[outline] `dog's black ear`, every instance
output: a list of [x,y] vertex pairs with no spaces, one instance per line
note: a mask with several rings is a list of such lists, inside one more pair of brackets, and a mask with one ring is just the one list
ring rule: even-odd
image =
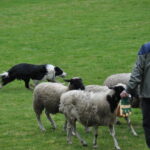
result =
[[55,66],[55,70],[58,70],[56,71],[61,70],[58,66],[57,66]]
[[56,76],[61,75],[62,75],[63,72],[59,67],[55,66],[54,70],[55,68],[55,74]]
[[63,72],[61,68],[57,66],[55,66],[55,71],[62,72]]

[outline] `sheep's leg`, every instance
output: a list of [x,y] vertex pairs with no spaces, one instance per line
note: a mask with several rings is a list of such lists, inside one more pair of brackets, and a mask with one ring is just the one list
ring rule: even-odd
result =
[[42,124],[40,117],[39,113],[38,115],[37,113],[36,116],[38,123],[39,128],[43,131],[46,131],[43,125]]
[[118,117],[116,117],[116,124],[119,125],[122,123],[120,122]]
[[76,127],[76,122],[74,122],[72,126],[72,135],[76,135],[76,136],[79,140],[83,146],[87,146],[87,144],[85,140],[81,138],[80,134],[77,132]]
[[134,136],[137,136],[137,134],[132,125],[129,117],[125,117],[125,119],[127,122],[130,129]]
[[63,129],[65,130],[63,131],[67,131],[67,118],[64,123]]
[[[72,126],[72,135],[75,136],[76,124],[75,124],[73,128]],[[64,125],[63,129],[65,130],[63,131],[67,131],[67,120],[66,118]]]
[[114,125],[109,125],[110,133],[113,138],[115,147],[117,150],[121,150],[118,144],[118,142],[116,138],[115,133]]
[[76,136],[79,140],[83,146],[87,146],[87,145],[86,141],[84,141],[76,130],[76,121],[72,121],[68,120],[67,125],[67,140],[68,144],[72,144],[72,142],[71,138],[73,134],[73,132],[74,132]]
[[91,129],[90,127],[85,127],[85,132],[88,133],[92,130]]
[[77,131],[75,130],[74,129],[76,137],[78,138],[83,146],[87,146],[87,144],[85,140],[81,138],[81,137]]
[[72,135],[75,136],[76,134],[75,130],[76,132],[76,122],[75,122],[72,127]]
[[57,127],[55,123],[52,119],[50,115],[46,110],[45,113],[47,117],[47,118],[50,122],[53,128],[54,129],[58,128]]
[[94,129],[94,137],[93,144],[93,148],[97,148],[97,143],[98,131],[98,126],[95,126]]
[[67,122],[67,140],[68,144],[72,144],[72,137],[71,139],[72,135],[72,126],[70,122],[68,120]]

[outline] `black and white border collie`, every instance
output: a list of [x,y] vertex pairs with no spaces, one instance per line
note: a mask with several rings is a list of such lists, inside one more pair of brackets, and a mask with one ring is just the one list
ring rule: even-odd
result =
[[60,68],[56,66],[54,66],[50,64],[37,65],[24,63],[20,63],[22,64],[18,64],[9,69],[8,71],[1,74],[0,73],[1,83],[0,87],[2,88],[5,85],[11,82],[16,79],[21,80],[23,80],[25,83],[25,87],[29,89],[29,83],[30,79],[32,79],[36,86],[39,82],[39,81],[44,80],[55,82],[55,80],[56,76],[63,77],[67,76],[66,75],[66,73]]

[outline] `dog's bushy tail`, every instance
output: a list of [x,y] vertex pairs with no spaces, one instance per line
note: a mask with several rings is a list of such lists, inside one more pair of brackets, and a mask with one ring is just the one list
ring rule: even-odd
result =
[[9,75],[9,73],[7,72],[3,72],[5,73],[0,74],[0,78],[8,77]]
[[7,72],[3,72],[5,73],[0,74],[0,88],[2,88],[3,79],[8,77],[9,75],[9,73]]

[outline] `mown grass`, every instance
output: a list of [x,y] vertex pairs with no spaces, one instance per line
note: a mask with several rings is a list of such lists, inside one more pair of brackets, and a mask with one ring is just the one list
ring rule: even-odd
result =
[[[87,0],[36,0],[0,0],[0,72],[5,71],[17,63],[25,62],[38,64],[49,63],[57,65],[61,67],[68,73],[68,77],[79,76],[83,78],[85,84],[102,84],[105,78],[111,74],[123,72],[130,72],[134,64],[139,47],[150,39],[150,25],[149,0],[136,1],[136,0]],[[32,92],[25,89],[22,81],[15,81],[0,90],[0,149],[3,150],[38,150],[52,150],[61,149],[72,150],[79,149],[88,150],[92,149],[92,133],[86,134],[81,125],[77,125],[81,134],[89,144],[88,148],[83,147],[74,136],[72,145],[66,144],[66,135],[62,129],[64,119],[63,115],[55,115],[54,118],[58,126],[57,130],[53,131],[46,118],[43,113],[42,119],[47,131],[43,134],[39,129],[32,108]],[[147,148],[145,143],[142,125],[142,118],[140,109],[134,109],[131,117],[134,126],[139,136],[134,138],[129,131],[124,120],[122,118],[122,126],[116,126],[117,136],[120,146],[124,150],[146,150]],[[99,132],[98,145],[101,150],[110,150],[114,149],[112,140],[106,127],[100,127]]]

